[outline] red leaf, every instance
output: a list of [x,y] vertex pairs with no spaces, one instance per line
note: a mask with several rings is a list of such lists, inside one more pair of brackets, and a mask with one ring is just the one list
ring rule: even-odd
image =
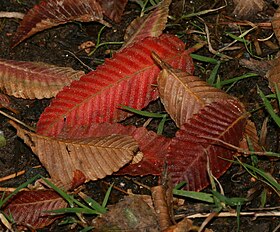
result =
[[81,1],[71,0],[49,0],[47,1],[42,1],[37,5],[34,6],[24,17],[20,25],[14,38],[13,46],[15,46],[27,38],[36,33],[52,27],[74,21],[88,22],[93,21],[98,21],[106,25],[109,25],[103,19],[103,12],[101,6],[94,0],[85,0]]
[[231,159],[235,151],[229,149],[224,145],[212,139],[220,139],[227,143],[237,146],[242,137],[243,131],[246,123],[246,119],[244,116],[244,109],[236,100],[223,100],[207,106],[194,115],[187,123],[183,125],[172,140],[167,157],[168,163],[169,164],[168,169],[172,175],[172,179],[177,183],[183,181],[187,181],[187,189],[197,191],[207,186],[209,183],[207,171],[207,155],[209,158],[210,164],[210,168],[214,176],[219,177],[225,172],[231,163],[220,158]]
[[72,82],[70,86],[63,89],[52,102],[50,106],[46,108],[39,120],[37,127],[37,132],[44,135],[55,136],[59,134],[64,127],[71,127],[77,124],[81,126],[104,122],[115,122],[123,119],[129,115],[127,112],[118,109],[121,104],[130,106],[136,109],[142,109],[151,101],[158,97],[158,92],[153,86],[156,82],[156,78],[160,70],[151,57],[151,51],[156,52],[160,57],[164,57],[164,60],[177,68],[185,70],[191,74],[193,71],[193,64],[188,51],[184,51],[185,47],[184,43],[176,37],[171,35],[163,35],[158,38],[145,38],[142,43],[138,43],[120,52],[115,54],[113,58],[105,61],[104,65],[99,66],[97,69],[84,76],[78,81]]
[[101,5],[105,15],[112,20],[116,22],[120,22],[123,11],[126,5],[128,0],[97,0],[97,2]]
[[50,224],[57,219],[57,216],[54,216],[50,213],[44,212],[46,211],[55,210],[67,207],[67,203],[54,191],[50,190],[37,190],[35,191],[24,191],[20,192],[13,197],[10,202],[6,207],[5,205],[4,211],[7,215],[12,214],[13,218],[18,225],[22,225],[30,227],[31,225],[35,229],[42,228]]

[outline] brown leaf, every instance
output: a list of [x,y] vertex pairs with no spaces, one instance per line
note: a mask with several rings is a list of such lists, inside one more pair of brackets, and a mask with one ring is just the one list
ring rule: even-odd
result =
[[166,110],[179,128],[184,124],[195,114],[202,108],[211,103],[223,99],[233,98],[224,92],[218,89],[211,86],[202,80],[198,77],[189,75],[185,72],[171,68],[170,66],[166,64],[155,56],[154,56],[163,69],[159,75],[158,80],[158,87],[161,100]]
[[10,201],[4,208],[4,212],[8,215],[12,215],[17,225],[26,226],[30,227],[31,226],[35,229],[46,227],[58,218],[50,213],[46,212],[47,211],[55,210],[67,207],[67,204],[61,196],[52,190],[37,190],[35,191],[22,191],[15,195]]
[[120,22],[123,11],[126,5],[128,0],[97,0],[97,1],[101,6],[103,10],[105,15],[112,20],[116,22]]
[[168,171],[172,174],[172,178],[175,183],[186,181],[188,190],[198,191],[207,186],[209,183],[207,171],[207,156],[209,159],[210,168],[214,176],[219,177],[227,170],[231,163],[221,158],[231,159],[235,151],[231,150],[222,144],[214,140],[218,139],[235,146],[238,146],[243,134],[244,128],[246,121],[246,117],[243,106],[238,101],[230,99],[212,103],[203,108],[183,125],[172,140],[166,159],[168,162]]
[[93,21],[97,21],[105,25],[109,26],[110,25],[103,20],[103,11],[100,5],[94,0],[85,0],[81,1],[71,0],[42,0],[39,4],[34,6],[24,17],[14,37],[12,46],[14,47],[24,40],[40,31],[62,24],[75,21],[88,22]]
[[271,21],[274,32],[277,39],[280,44],[280,7],[278,7]]
[[33,62],[17,61],[0,59],[0,89],[7,94],[17,97],[24,98],[32,99],[37,98],[37,99],[48,98],[54,97],[63,87],[70,84],[73,80],[77,80],[85,73],[82,71],[76,71],[71,68],[67,67],[60,67],[53,65],[43,63]]
[[264,0],[233,0],[235,7],[233,13],[235,15],[239,18],[249,19],[251,16],[263,10],[265,4]]
[[269,82],[269,86],[272,91],[275,92],[275,85],[277,85],[280,90],[280,57],[279,57],[275,59],[274,59],[272,63],[271,68],[267,71],[266,76]]
[[138,146],[134,139],[130,136],[122,135],[112,135],[105,137],[78,139],[58,139],[39,135],[27,131],[21,128],[16,123],[10,122],[17,129],[17,133],[39,158],[44,167],[46,168],[52,178],[56,180],[60,180],[63,184],[69,188],[74,184],[78,182],[77,177],[81,177],[85,176],[87,180],[96,180],[117,171],[132,159],[137,150]]
[[122,49],[126,47],[147,37],[157,37],[161,35],[166,26],[169,9],[169,6],[171,2],[171,0],[163,0],[158,6],[157,8],[148,14],[142,17],[139,17],[132,21],[130,25],[127,27],[125,36],[124,37],[125,43],[122,47],[121,50]]
[[108,213],[104,214],[93,220],[93,225],[96,231],[128,231],[151,232],[160,232],[154,210],[143,200],[142,200],[141,196],[132,195],[124,198],[125,199],[116,204],[108,207],[109,209]]

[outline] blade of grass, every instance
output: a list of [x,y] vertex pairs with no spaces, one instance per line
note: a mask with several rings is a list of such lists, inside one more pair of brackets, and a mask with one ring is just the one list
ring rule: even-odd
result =
[[280,117],[275,113],[273,108],[270,102],[266,97],[263,92],[259,89],[259,86],[258,88],[258,92],[264,103],[265,107],[270,115],[274,121],[278,126],[279,128],[280,126]]
[[[220,80],[219,86],[222,87],[225,85],[232,84],[240,80],[247,79],[245,78],[256,77],[260,75],[253,73],[248,73],[246,74],[245,74],[241,76],[232,78],[227,80],[221,81]],[[217,84],[215,84],[214,87],[218,88]]]
[[218,62],[215,66],[211,72],[211,73],[208,79],[207,78],[207,83],[211,85],[213,85],[215,82],[218,72],[218,71],[220,67],[221,63],[219,60]]
[[157,133],[158,135],[162,135],[164,128],[165,123],[167,119],[167,114],[165,114],[165,117],[163,117],[158,126]]
[[155,118],[162,118],[167,117],[167,114],[152,113],[152,112],[137,110],[133,108],[127,106],[121,105],[121,108],[130,112],[146,117]]
[[199,61],[208,63],[215,64],[215,65],[218,64],[219,61],[213,58],[208,57],[195,54],[190,54],[190,56],[194,59]]
[[212,194],[205,193],[201,192],[187,191],[183,190],[173,189],[173,194],[176,195],[185,197],[190,198],[201,201],[209,203],[214,203],[213,196]]
[[102,207],[105,208],[108,202],[109,197],[111,193],[113,186],[113,184],[111,184],[106,192],[105,196],[102,203]]

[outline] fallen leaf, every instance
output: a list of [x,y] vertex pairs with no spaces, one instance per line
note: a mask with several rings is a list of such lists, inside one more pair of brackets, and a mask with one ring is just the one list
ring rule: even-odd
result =
[[156,84],[156,78],[160,70],[151,57],[151,52],[154,51],[160,56],[164,57],[164,60],[177,68],[185,70],[191,74],[193,71],[193,64],[188,50],[185,52],[185,44],[175,36],[171,35],[163,35],[158,38],[147,38],[142,41],[114,55],[112,59],[107,59],[103,65],[97,67],[97,69],[84,76],[78,81],[73,81],[70,86],[63,89],[45,110],[42,114],[37,125],[37,133],[45,135],[54,136],[58,135],[64,127],[71,127],[77,124],[81,126],[104,122],[116,122],[126,118],[130,114],[120,109],[120,105],[126,105],[137,109],[141,109],[146,106],[150,101],[154,100],[159,96],[156,88],[152,85]]
[[174,69],[160,60],[158,56],[154,54],[153,58],[154,57],[163,69],[160,73],[158,77],[158,84],[159,94],[162,102],[166,110],[179,128],[184,124],[195,114],[202,108],[211,103],[223,99],[227,99],[234,98],[227,94],[223,91],[213,87],[208,84],[202,80],[198,77],[190,75],[183,71]]
[[24,140],[24,141],[38,157],[43,165],[49,173],[51,177],[56,180],[60,180],[68,189],[72,187],[72,185],[78,182],[77,178],[85,176],[86,181],[99,179],[118,171],[123,166],[130,161],[137,152],[138,146],[135,140],[131,136],[123,135],[112,135],[104,137],[77,139],[60,139],[42,136],[25,130],[21,128],[13,122],[10,123],[17,129],[17,135]]
[[104,214],[93,220],[92,224],[96,231],[128,231],[151,232],[159,232],[160,230],[158,225],[156,216],[153,208],[151,208],[140,196],[133,195],[129,196],[126,196],[123,200],[116,204],[108,207],[109,210],[108,213]]
[[235,7],[233,11],[233,14],[237,16],[238,18],[249,19],[250,19],[251,16],[263,10],[265,3],[263,0],[245,0],[247,1],[241,0],[233,0]]
[[101,6],[104,12],[105,16],[106,16],[112,20],[116,22],[120,22],[123,11],[126,5],[128,0],[97,0],[97,1]]
[[208,185],[209,181],[207,171],[207,156],[209,159],[210,169],[215,177],[219,177],[227,170],[231,163],[222,159],[231,159],[235,151],[230,149],[223,144],[221,144],[214,139],[218,139],[230,144],[237,146],[242,138],[244,129],[246,123],[246,119],[243,106],[237,100],[228,99],[213,103],[203,108],[183,125],[174,138],[173,138],[166,158],[168,162],[168,171],[171,173],[174,183],[178,183],[185,180],[187,183],[186,189],[189,190],[199,191]]
[[156,9],[146,15],[142,17],[138,17],[134,20],[131,23],[126,29],[126,33],[124,37],[125,42],[121,49],[122,49],[129,46],[134,43],[138,42],[147,37],[157,37],[161,35],[166,26],[169,9],[169,6],[171,2],[171,0],[163,0],[157,7]]
[[22,191],[16,194],[9,202],[4,208],[4,212],[8,215],[12,215],[14,220],[17,225],[24,226],[30,228],[30,225],[33,229],[37,229],[45,227],[49,225],[59,217],[47,212],[48,211],[55,210],[67,207],[67,204],[61,196],[52,190],[37,190],[35,191]]
[[271,90],[275,93],[276,92],[275,87],[276,85],[280,90],[280,57],[279,57],[275,59],[270,63],[272,64],[269,70],[267,71],[266,76],[269,82],[269,86]]
[[0,89],[7,94],[20,98],[31,99],[36,99],[49,98],[53,97],[65,86],[70,84],[73,80],[77,80],[85,73],[82,71],[76,71],[71,68],[67,67],[60,67],[44,63],[33,62],[17,61],[0,59]]
[[278,41],[279,44],[280,42],[280,7],[278,7],[274,14],[273,18],[272,18],[271,22],[273,29],[273,30]]
[[13,47],[17,45],[29,37],[41,31],[63,24],[70,22],[77,21],[84,22],[97,21],[105,25],[110,26],[107,22],[103,20],[103,11],[99,3],[94,0],[85,0],[81,1],[69,0],[43,0],[37,5],[30,9],[24,17],[14,37],[12,45]]

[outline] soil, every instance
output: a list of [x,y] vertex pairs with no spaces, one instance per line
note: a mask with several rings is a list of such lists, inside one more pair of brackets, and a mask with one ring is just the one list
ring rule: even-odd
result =
[[[86,65],[94,69],[97,65],[103,62],[104,58],[109,57],[107,50],[116,51],[120,45],[110,45],[101,48],[91,57],[78,49],[79,45],[86,41],[96,41],[97,35],[103,25],[95,22],[91,23],[72,23],[53,28],[37,34],[12,49],[10,47],[11,40],[19,24],[19,20],[0,18],[0,58],[28,61],[39,61],[62,66],[68,66],[78,70],[90,71],[84,66]],[[0,182],[0,187],[16,187],[30,178],[39,173],[47,177],[48,175],[43,167],[33,168],[41,163],[27,146],[15,135],[15,131],[7,122],[7,118],[0,115],[0,129],[4,134],[7,141],[6,146],[0,148],[0,178],[25,169],[25,174],[4,182]],[[274,207],[279,206],[279,198],[273,190],[259,180],[254,179],[238,165],[232,165],[230,169],[219,179],[227,197],[245,197],[250,195],[251,199],[241,210],[248,211],[253,208],[259,208],[261,204],[261,193],[266,190],[267,196],[265,207]],[[232,15],[233,3],[229,0],[227,8],[200,17],[208,24],[213,48],[220,48],[232,41],[224,32],[238,33],[239,29],[233,27],[229,24],[221,24],[216,22],[228,22],[239,21]],[[238,82],[229,89],[228,93],[237,97],[243,102],[249,112],[263,104],[257,92],[257,86],[263,90],[265,94],[270,93],[267,80],[262,76],[250,78]],[[125,177],[108,177],[103,180],[87,183],[84,191],[98,201],[103,200],[109,182],[124,190],[131,189],[135,193],[143,194],[149,192]],[[20,113],[14,116],[29,125],[35,126],[41,113],[51,100],[26,100],[10,97],[13,108],[17,109]],[[140,6],[133,1],[129,1],[121,22],[105,29],[101,36],[101,41],[122,41],[127,26],[139,14]],[[194,35],[190,30],[197,30],[204,27],[201,18],[192,18],[187,20],[170,20],[165,32],[178,35],[189,47],[196,43]],[[169,14],[177,19],[183,14],[221,7],[224,1],[174,0]],[[237,43],[240,49],[224,53],[235,58],[230,61],[223,63],[219,70],[219,77],[223,80],[242,75],[250,71],[240,66],[238,62],[240,58],[245,58],[249,55],[245,48],[243,43]],[[240,231],[273,231],[280,224],[276,217],[240,217]],[[35,0],[6,0],[0,2],[0,11],[10,11],[25,12],[39,2]],[[267,136],[264,144],[267,151],[279,152],[279,129],[270,117],[269,119]],[[206,227],[215,231],[237,231],[237,218],[229,217],[227,218],[217,218],[211,221]],[[276,159],[268,159],[264,157],[259,157],[259,166],[271,174],[279,183],[280,175],[280,162]],[[209,212],[209,205],[187,200],[185,205],[175,210],[175,214],[187,214],[203,212]],[[251,22],[269,22],[277,6],[271,1],[267,1],[267,5],[264,11],[251,17]],[[207,63],[195,61],[196,69],[195,73],[203,79],[208,78],[214,66]],[[66,218],[58,220],[48,227],[37,231],[77,231],[82,228],[77,225],[74,229],[67,225],[61,226],[57,224]],[[251,118],[256,124],[259,134],[264,120],[269,115],[263,108],[252,114]],[[268,37],[272,32],[272,28],[266,29],[261,28],[251,32],[247,39],[262,38]],[[132,178],[148,186],[153,186],[157,184],[157,178],[152,176]],[[266,59],[268,55],[275,56],[278,50],[274,50],[261,43],[262,49],[261,58]],[[133,116],[125,121],[125,124],[143,125],[146,119],[138,116]],[[177,129],[173,122],[169,122],[164,129],[164,135],[173,137]],[[124,196],[119,190],[113,190],[109,200],[110,205],[117,202]],[[161,113],[164,109],[160,102],[156,101],[148,106],[147,110]],[[196,53],[206,56],[213,57],[207,46]],[[148,128],[155,131],[159,123],[154,119]],[[239,157],[244,162],[251,163],[250,157]],[[194,219],[194,225],[201,225],[203,219]],[[80,62],[71,53],[75,54],[85,65]],[[277,44],[276,38],[272,37],[272,42]],[[241,31],[248,30],[244,26]],[[226,90],[230,86],[224,86]],[[210,188],[204,191],[209,192]]]

